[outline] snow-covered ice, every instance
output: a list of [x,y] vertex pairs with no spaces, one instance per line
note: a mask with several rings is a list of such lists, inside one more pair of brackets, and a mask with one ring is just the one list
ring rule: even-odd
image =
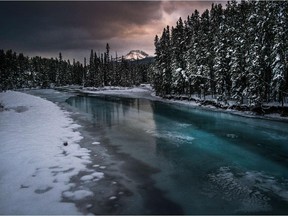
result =
[[108,200],[114,200],[118,198],[116,196],[112,196],[108,198],[110,199]]
[[96,181],[104,177],[104,174],[101,172],[94,172],[94,173],[87,175],[81,177],[80,180],[85,181],[92,181],[92,180]]
[[[78,143],[82,138],[80,133],[76,131],[79,126],[75,124],[69,116],[69,113],[62,110],[56,104],[37,97],[18,92],[10,91],[4,93],[0,93],[0,103],[5,107],[0,113],[0,214],[80,214],[73,203],[68,203],[62,202],[62,194],[66,197],[71,193],[72,200],[78,200],[84,197],[91,196],[93,192],[87,191],[81,191],[69,192],[73,184],[69,183],[71,177],[76,175],[81,171],[87,171],[86,165],[91,163],[89,150],[80,147]],[[100,178],[103,174],[98,174],[92,178]],[[67,146],[62,145],[65,141],[69,142]]]
[[64,197],[75,201],[84,199],[88,197],[90,197],[94,195],[93,192],[85,190],[76,190],[78,191],[70,192],[72,191],[67,191],[63,193],[63,195]]
[[86,88],[81,91],[84,93],[88,93],[93,94],[97,93],[99,95],[103,94],[104,95],[123,95],[132,97],[140,93],[144,93],[147,92],[148,88],[149,87],[144,86],[142,87],[112,87],[94,88]]

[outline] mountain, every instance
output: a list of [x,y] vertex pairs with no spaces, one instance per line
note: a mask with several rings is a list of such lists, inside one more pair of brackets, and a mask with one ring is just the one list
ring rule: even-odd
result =
[[[154,58],[153,56],[149,56],[148,54],[143,51],[139,50],[131,50],[129,53],[124,56],[123,57],[124,59],[128,61],[132,64],[148,64],[153,63],[155,59]],[[120,62],[122,61],[122,57],[118,57],[117,59],[112,59],[115,61]]]
[[124,56],[124,59],[127,60],[133,61],[137,60],[141,60],[146,58],[150,56],[149,55],[143,51],[139,50],[131,50],[128,54]]

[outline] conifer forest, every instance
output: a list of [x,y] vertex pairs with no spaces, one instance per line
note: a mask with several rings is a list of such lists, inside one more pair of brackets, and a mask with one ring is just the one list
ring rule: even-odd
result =
[[19,55],[11,50],[5,51],[0,49],[0,72],[1,78],[0,87],[0,91],[11,89],[26,88],[37,88],[35,87],[46,88],[68,85],[82,85],[83,87],[118,86],[128,86],[137,85],[147,82],[148,65],[137,61],[131,62],[122,58],[114,57],[110,56],[110,47],[107,42],[105,53],[100,53],[98,57],[95,51],[91,50],[89,61],[85,58],[83,63],[73,60],[72,64],[69,60],[63,60],[61,52],[59,53],[59,57],[49,59],[38,56],[30,58],[20,53]]
[[281,103],[288,95],[288,1],[243,1],[239,2],[231,1],[224,7],[220,4],[213,4],[211,8],[200,14],[197,10],[185,20],[179,19],[174,27],[166,26],[161,36],[156,36],[155,42],[156,55],[152,82],[158,96],[173,95],[184,95],[189,96],[196,94],[204,99],[207,94],[221,101],[234,100],[239,104],[245,104],[256,106],[266,102],[276,101]]

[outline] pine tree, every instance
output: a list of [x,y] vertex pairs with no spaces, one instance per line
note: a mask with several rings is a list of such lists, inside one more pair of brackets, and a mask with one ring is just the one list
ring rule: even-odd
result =
[[104,55],[104,68],[103,73],[104,71],[103,78],[103,82],[104,86],[110,85],[110,79],[111,81],[109,74],[109,68],[110,70],[109,66],[110,58],[109,60],[110,55],[109,57],[110,47],[108,43],[106,45],[106,51]]
[[172,76],[171,71],[171,50],[170,29],[168,25],[163,31],[162,35],[160,39],[156,35],[155,42],[157,56],[155,60],[157,65],[157,66],[154,79],[155,78],[156,79],[154,83],[155,91],[156,89],[156,94],[159,95],[163,96],[171,93],[172,88],[171,87]]
[[82,71],[82,86],[85,87],[86,85],[87,70],[86,59],[84,56],[84,67]]
[[245,24],[248,18],[249,6],[247,2],[243,1],[238,5],[234,0],[232,4],[235,8],[233,11],[233,17],[234,21],[232,25],[234,29],[231,33],[234,39],[233,46],[233,50],[231,56],[231,77],[232,83],[231,94],[231,98],[235,100],[239,104],[243,104],[244,100],[247,96],[247,73],[246,68],[245,51],[249,48],[248,43],[247,37],[248,33]]
[[198,66],[198,51],[200,47],[199,43],[200,37],[199,33],[200,29],[200,18],[199,13],[196,9],[195,12],[191,15],[190,19],[190,23],[188,23],[189,30],[188,31],[191,37],[191,41],[187,41],[188,50],[186,53],[185,58],[187,66],[186,71],[188,82],[188,87],[187,91],[188,91],[190,96],[195,92],[199,92],[201,91],[199,87],[198,82],[199,80],[197,76]]
[[231,43],[229,33],[228,13],[225,9],[219,28],[219,30],[217,33],[215,37],[215,45],[214,49],[215,53],[215,57],[213,69],[215,70],[215,80],[216,84],[215,88],[216,92],[218,95],[218,100],[227,101],[227,99],[229,99],[231,87],[230,64],[231,59],[232,49],[230,49]]
[[208,64],[209,65],[210,75],[210,92],[213,98],[216,94],[216,84],[215,75],[217,72],[214,67],[214,60],[216,57],[216,50],[215,48],[218,44],[218,39],[217,35],[219,35],[220,26],[223,18],[223,9],[221,4],[212,4],[210,14],[210,20],[211,24],[209,39],[210,43],[208,49],[209,47],[209,52],[210,56]]
[[5,50],[0,50],[0,92],[3,91],[7,90],[8,88],[8,80],[9,76],[8,71],[8,67],[6,59],[6,55],[4,51]]
[[284,99],[287,89],[287,67],[288,41],[287,43],[288,35],[287,37],[288,29],[287,31],[288,25],[287,21],[288,11],[288,6],[287,2],[273,2],[272,5],[275,9],[273,12],[276,17],[276,22],[274,23],[274,27],[275,37],[273,42],[272,63],[272,80],[271,78],[272,95],[273,99],[277,101],[282,103],[282,107],[284,103]]
[[261,42],[261,25],[260,18],[261,20],[260,13],[260,7],[259,2],[252,2],[251,9],[248,20],[248,35],[247,35],[249,42],[249,48],[246,52],[246,70],[248,71],[247,76],[248,85],[247,86],[247,93],[248,101],[249,105],[254,106],[259,106],[263,103],[264,85],[265,84],[263,80],[264,74],[264,70],[261,66],[262,61],[261,50],[262,47]]

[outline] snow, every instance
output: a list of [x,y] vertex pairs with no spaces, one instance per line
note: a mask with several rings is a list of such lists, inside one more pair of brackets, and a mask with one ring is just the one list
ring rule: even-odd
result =
[[79,190],[72,192],[68,191],[63,193],[63,195],[64,197],[69,199],[75,201],[81,200],[94,195],[93,192],[85,190]]
[[114,200],[118,198],[116,196],[112,196],[108,198],[110,199],[108,200]]
[[149,56],[148,55],[148,54],[143,51],[139,50],[131,50],[128,54],[124,56],[124,59],[129,60],[135,60],[139,59],[137,60],[143,59]]
[[85,181],[89,181],[93,179],[94,177],[91,175],[86,175],[82,177],[81,176],[80,180]]
[[[80,191],[70,192],[74,184],[69,182],[71,177],[76,175],[81,171],[87,171],[87,164],[91,164],[89,150],[80,147],[78,143],[82,138],[80,133],[76,131],[80,126],[74,123],[69,116],[69,113],[62,110],[56,104],[37,97],[17,92],[9,91],[4,93],[0,93],[0,102],[4,107],[0,112],[0,204],[0,214],[80,214],[73,203],[63,202],[63,196],[72,198],[72,200],[79,200],[93,194],[89,191]],[[90,175],[94,178],[103,178],[103,173],[97,173]],[[67,146],[62,145],[65,141],[69,142]]]
[[89,175],[82,176],[80,179],[82,181],[92,181],[92,180],[96,181],[104,177],[104,174],[101,172],[95,172]]
[[142,85],[138,87],[126,87],[112,86],[108,86],[96,88],[92,87],[86,87],[80,90],[79,91],[83,93],[93,94],[102,95],[112,95],[125,96],[129,96],[133,97],[137,96],[137,97],[142,94],[151,91],[151,86],[149,85]]
[[[150,100],[155,100],[173,104],[178,104],[188,106],[194,108],[204,109],[206,110],[222,112],[228,113],[245,117],[249,117],[256,118],[278,120],[283,121],[287,121],[287,117],[283,117],[276,113],[274,114],[266,114],[263,116],[256,116],[253,112],[247,111],[239,111],[231,109],[228,107],[231,106],[236,105],[236,102],[232,100],[223,101],[219,101],[214,97],[213,99],[212,95],[205,95],[205,100],[213,102],[223,106],[228,106],[227,109],[221,109],[209,104],[205,105],[201,104],[201,101],[204,101],[203,98],[199,98],[197,94],[191,95],[192,100],[188,101],[189,100],[173,99],[165,99],[155,95],[155,92],[150,84],[142,84],[137,87],[131,87],[109,86],[101,87],[97,88],[93,87],[85,87],[80,89],[79,87],[70,88],[69,86],[65,87],[65,90],[77,90],[77,92],[80,92],[93,95],[105,95],[120,96],[124,96],[134,98],[146,98]],[[268,103],[262,105],[266,106],[282,106],[281,103],[277,103]],[[187,95],[178,95],[180,99],[182,97],[180,96],[187,97]],[[287,101],[284,104],[284,106],[288,106]],[[180,68],[176,69],[180,71]]]
[[[288,118],[276,113],[270,114],[266,114],[262,116],[256,115],[251,111],[238,111],[234,109],[228,108],[231,106],[236,105],[236,102],[232,100],[223,101],[219,101],[211,95],[205,95],[205,101],[196,94],[190,96],[192,100],[189,101],[182,98],[187,98],[187,95],[178,95],[173,99],[166,99],[155,95],[155,92],[150,84],[142,84],[137,87],[129,87],[109,86],[101,87],[97,88],[91,87],[80,88],[80,86],[71,88],[69,86],[65,87],[65,91],[70,90],[84,93],[92,95],[108,95],[124,97],[139,98],[145,98],[151,100],[155,100],[167,103],[174,104],[184,105],[193,108],[202,109],[212,111],[223,112],[250,118],[254,118],[274,120],[281,121],[287,121]],[[202,104],[203,101],[213,102],[224,107],[227,107],[227,109],[218,108],[210,104]],[[274,102],[275,103],[266,103],[262,105],[266,106],[282,106],[282,104]],[[286,98],[284,105],[286,108],[288,105]]]

